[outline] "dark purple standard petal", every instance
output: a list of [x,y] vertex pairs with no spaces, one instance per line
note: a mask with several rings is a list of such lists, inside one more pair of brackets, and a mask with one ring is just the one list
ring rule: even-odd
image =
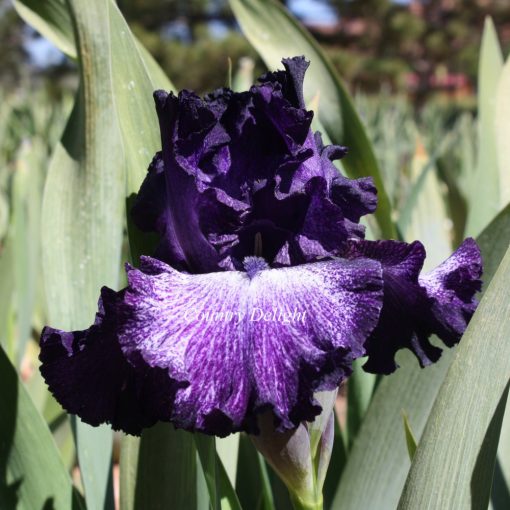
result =
[[302,56],[298,57],[282,59],[285,70],[276,71],[267,73],[258,80],[262,83],[277,83],[281,86],[283,94],[292,106],[303,109],[306,108],[303,93],[303,84],[306,71],[309,66],[309,62]]
[[[303,98],[303,80],[308,64],[303,57],[283,60],[285,70],[267,74],[247,92],[237,93],[227,89],[221,89],[203,98],[184,90],[177,96],[158,91],[155,96],[162,137],[162,152],[154,159],[132,212],[134,222],[143,230],[157,232],[162,240],[154,256],[177,268],[193,273],[205,273],[241,267],[243,259],[254,254],[255,236],[261,237],[264,256],[273,267],[305,263],[340,255],[349,239],[363,239],[365,229],[359,224],[360,216],[374,211],[376,204],[376,191],[369,179],[349,180],[342,176],[332,162],[346,154],[345,147],[323,145],[320,135],[310,130],[313,112],[306,110]],[[322,213],[320,221],[309,221]],[[317,181],[321,181],[319,193]]]
[[136,224],[141,231],[146,232],[156,231],[160,237],[160,243],[154,256],[160,259],[168,261],[174,268],[183,269],[187,267],[187,261],[175,230],[175,221],[168,203],[168,197],[162,155],[159,151],[154,157],[149,167],[147,176],[141,186],[131,211],[132,216],[136,219]]
[[[129,432],[138,432],[140,426],[150,425],[156,419],[172,421],[177,427],[223,436],[237,430],[256,431],[256,413],[266,409],[272,409],[279,430],[293,428],[302,421],[311,420],[321,411],[313,392],[335,388],[351,371],[352,361],[364,354],[363,343],[376,324],[382,302],[381,267],[377,262],[336,260],[290,268],[270,269],[260,257],[246,260],[246,272],[232,271],[202,275],[184,274],[155,259],[143,258],[141,270],[128,267],[128,288],[108,299],[112,306],[105,309],[106,316],[84,333],[71,334],[45,330],[41,347],[44,375],[52,391],[67,410],[94,424],[106,421]],[[115,324],[115,336],[104,326],[112,317]]]
[[421,365],[425,366],[438,360],[442,350],[430,343],[429,338],[433,333],[441,338],[446,345],[451,347],[459,341],[477,305],[475,294],[481,287],[480,277],[482,270],[480,251],[474,240],[468,238],[450,258],[429,274],[422,276],[420,274],[426,254],[423,245],[417,241],[411,244],[393,241],[363,241],[352,244],[348,256],[353,258],[364,257],[381,262],[383,268],[384,290],[383,307],[378,325],[370,336],[366,344],[368,359],[364,367],[368,372],[388,374],[397,368],[394,358],[397,351],[402,348],[409,348],[417,357]]

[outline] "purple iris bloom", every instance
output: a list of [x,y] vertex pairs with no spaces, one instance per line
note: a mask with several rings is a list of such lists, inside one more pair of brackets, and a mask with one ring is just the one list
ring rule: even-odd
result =
[[162,151],[155,155],[131,212],[134,223],[143,231],[159,233],[159,244],[153,256],[142,257],[139,269],[127,265],[128,287],[118,292],[103,287],[95,323],[85,331],[66,332],[46,327],[41,337],[41,371],[53,394],[66,410],[90,424],[110,423],[113,428],[135,434],[159,420],[172,422],[176,427],[222,436],[241,430],[257,433],[257,414],[271,410],[277,430],[293,429],[303,421],[312,421],[321,409],[313,393],[335,389],[351,372],[354,359],[367,355],[366,371],[387,374],[396,369],[394,354],[403,347],[414,351],[422,366],[438,360],[441,350],[428,341],[436,333],[448,347],[458,342],[476,306],[475,293],[480,289],[481,259],[477,244],[470,238],[444,263],[427,275],[420,275],[426,252],[419,241],[410,244],[394,241],[365,241],[360,218],[376,210],[376,190],[370,178],[349,180],[331,162],[346,155],[345,147],[322,144],[321,135],[310,130],[313,113],[305,108],[302,86],[308,63],[301,57],[283,60],[285,70],[266,74],[247,92],[237,93],[224,88],[202,98],[186,90],[177,96],[160,91],[154,93],[162,138]]

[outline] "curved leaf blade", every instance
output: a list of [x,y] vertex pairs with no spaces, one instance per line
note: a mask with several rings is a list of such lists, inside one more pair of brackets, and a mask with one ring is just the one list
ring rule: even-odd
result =
[[112,70],[112,83],[115,106],[122,137],[122,143],[126,165],[126,195],[137,192],[146,174],[148,165],[154,155],[161,147],[159,126],[152,95],[155,89],[175,90],[173,85],[152,57],[133,35],[114,1],[108,0],[108,23],[111,36],[110,58]]
[[[80,88],[75,105],[61,142],[56,149],[49,168],[43,201],[42,220],[42,245],[43,267],[48,307],[48,319],[52,326],[68,330],[84,329],[90,325],[96,312],[99,290],[104,284],[115,289],[118,284],[124,214],[124,187],[125,177],[121,135],[114,105],[109,58],[110,44],[106,0],[96,0],[84,3],[79,0],[71,0],[69,4],[75,27],[80,67]],[[88,505],[93,508],[113,508],[113,492],[111,482],[112,431],[107,427],[92,428],[76,419],[74,426],[79,461]]]
[[65,0],[13,0],[13,4],[20,17],[51,42],[66,55],[72,58],[76,58],[77,56],[71,19]]
[[483,228],[506,203],[500,203],[500,181],[498,165],[498,152],[496,126],[496,95],[503,67],[503,58],[496,30],[491,18],[486,18],[484,27],[480,57],[478,87],[478,110],[479,114],[478,131],[478,143],[479,151],[475,171],[472,177],[469,201],[469,207],[466,231],[468,235],[477,236]]
[[81,499],[75,492],[71,480],[63,463],[47,425],[35,407],[3,349],[0,346],[0,432],[0,508],[34,509],[45,508],[49,505],[53,508],[70,508],[77,510],[82,508]]

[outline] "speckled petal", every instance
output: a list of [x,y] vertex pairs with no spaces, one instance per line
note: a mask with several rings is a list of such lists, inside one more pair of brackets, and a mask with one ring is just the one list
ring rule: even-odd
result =
[[251,277],[245,272],[233,271],[203,275],[192,275],[181,273],[154,259],[144,258],[141,270],[128,268],[129,286],[123,297],[125,323],[120,326],[118,335],[124,352],[128,358],[141,356],[149,367],[167,368],[172,378],[190,383],[188,387],[178,390],[171,419],[176,426],[222,436],[236,430],[255,431],[255,414],[262,409],[272,408],[281,429],[295,427],[300,421],[312,419],[321,409],[313,399],[313,392],[335,387],[350,373],[352,360],[364,354],[363,343],[377,321],[381,304],[381,272],[379,263],[338,260],[289,268],[250,271]]
[[177,387],[184,385],[170,379],[166,370],[157,368],[151,369],[140,363],[136,366],[125,359],[116,336],[116,303],[124,294],[103,288],[95,324],[85,331],[66,332],[47,327],[42,331],[40,357],[42,374],[52,393],[67,412],[78,415],[84,422],[96,426],[102,423],[109,423],[116,430],[121,430],[133,434],[139,434],[143,428],[151,426],[159,419],[164,419],[168,416]]
[[421,365],[426,366],[438,360],[443,350],[431,343],[429,339],[432,334],[439,336],[447,346],[452,346],[459,341],[477,304],[474,295],[480,288],[481,262],[479,249],[473,239],[468,239],[451,257],[428,275],[420,276],[426,253],[423,245],[417,241],[411,244],[393,241],[362,241],[351,244],[349,257],[367,257],[381,262],[383,268],[384,290],[383,307],[378,325],[370,336],[366,344],[368,359],[363,368],[370,372],[388,374],[398,368],[394,358],[397,351],[402,348],[408,348],[416,355]]
[[252,312],[258,321],[252,323],[253,367],[257,389],[257,406],[263,407],[270,404],[276,417],[281,421],[280,429],[296,427],[302,420],[312,421],[320,410],[312,396],[314,392],[335,389],[351,372],[352,361],[364,354],[364,343],[377,321],[381,305],[381,267],[372,261],[347,261],[338,259],[331,261],[260,272],[251,282]]
[[481,288],[482,261],[480,250],[473,238],[468,238],[463,243],[448,259],[428,274],[419,277],[419,284],[426,289],[427,295],[433,299],[432,313],[436,321],[436,334],[449,346],[456,344],[459,340],[476,308],[478,303],[474,296]]

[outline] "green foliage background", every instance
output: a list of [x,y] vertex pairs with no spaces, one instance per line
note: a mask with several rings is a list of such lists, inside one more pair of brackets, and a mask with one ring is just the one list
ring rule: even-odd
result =
[[[510,136],[510,64],[493,23],[486,19],[482,40],[476,35],[481,13],[490,9],[504,26],[509,14],[498,1],[452,10],[448,24],[421,24],[392,2],[330,2],[345,19],[384,20],[382,31],[355,38],[307,31],[282,5],[272,0],[233,0],[212,4],[205,2],[82,0],[17,0],[1,19],[0,33],[13,34],[10,49],[0,51],[0,62],[13,73],[2,79],[0,116],[0,509],[115,508],[113,480],[120,480],[119,499],[121,509],[290,509],[287,491],[244,434],[221,440],[180,432],[163,423],[143,433],[141,439],[112,434],[108,428],[93,429],[68,416],[48,393],[38,371],[38,334],[45,323],[74,329],[88,326],[94,314],[98,290],[102,284],[121,287],[121,262],[136,255],[135,239],[126,235],[125,200],[139,188],[151,156],[160,146],[151,93],[156,88],[174,89],[185,86],[203,90],[228,83],[229,56],[233,63],[233,87],[245,90],[260,71],[277,66],[282,55],[305,54],[312,62],[305,92],[319,129],[333,142],[349,145],[352,153],[340,169],[350,176],[371,175],[378,183],[380,203],[370,235],[425,241],[431,267],[446,257],[466,235],[477,236],[485,259],[484,297],[458,349],[447,351],[436,366],[420,371],[414,359],[402,352],[399,371],[379,381],[357,368],[348,383],[346,419],[338,420],[334,452],[324,491],[325,509],[487,508],[504,509],[510,507],[510,418],[503,419],[510,375],[510,263],[507,251],[510,241],[510,155],[507,142]],[[454,100],[450,95],[405,97],[399,90],[399,72],[413,69],[416,50],[427,56],[422,78],[433,73],[436,65],[453,63],[478,81],[478,96]],[[17,32],[23,19],[60,48],[71,59],[36,76],[24,63],[23,37]],[[189,41],[161,37],[161,25],[184,16],[187,20]],[[243,34],[231,30],[225,38],[213,39],[206,26],[214,18],[232,29],[238,22]],[[349,93],[345,77],[369,90],[384,81],[392,85],[375,96],[361,92]],[[431,2],[424,19],[435,19],[441,2]],[[451,51],[455,41],[467,41],[460,53]]]

